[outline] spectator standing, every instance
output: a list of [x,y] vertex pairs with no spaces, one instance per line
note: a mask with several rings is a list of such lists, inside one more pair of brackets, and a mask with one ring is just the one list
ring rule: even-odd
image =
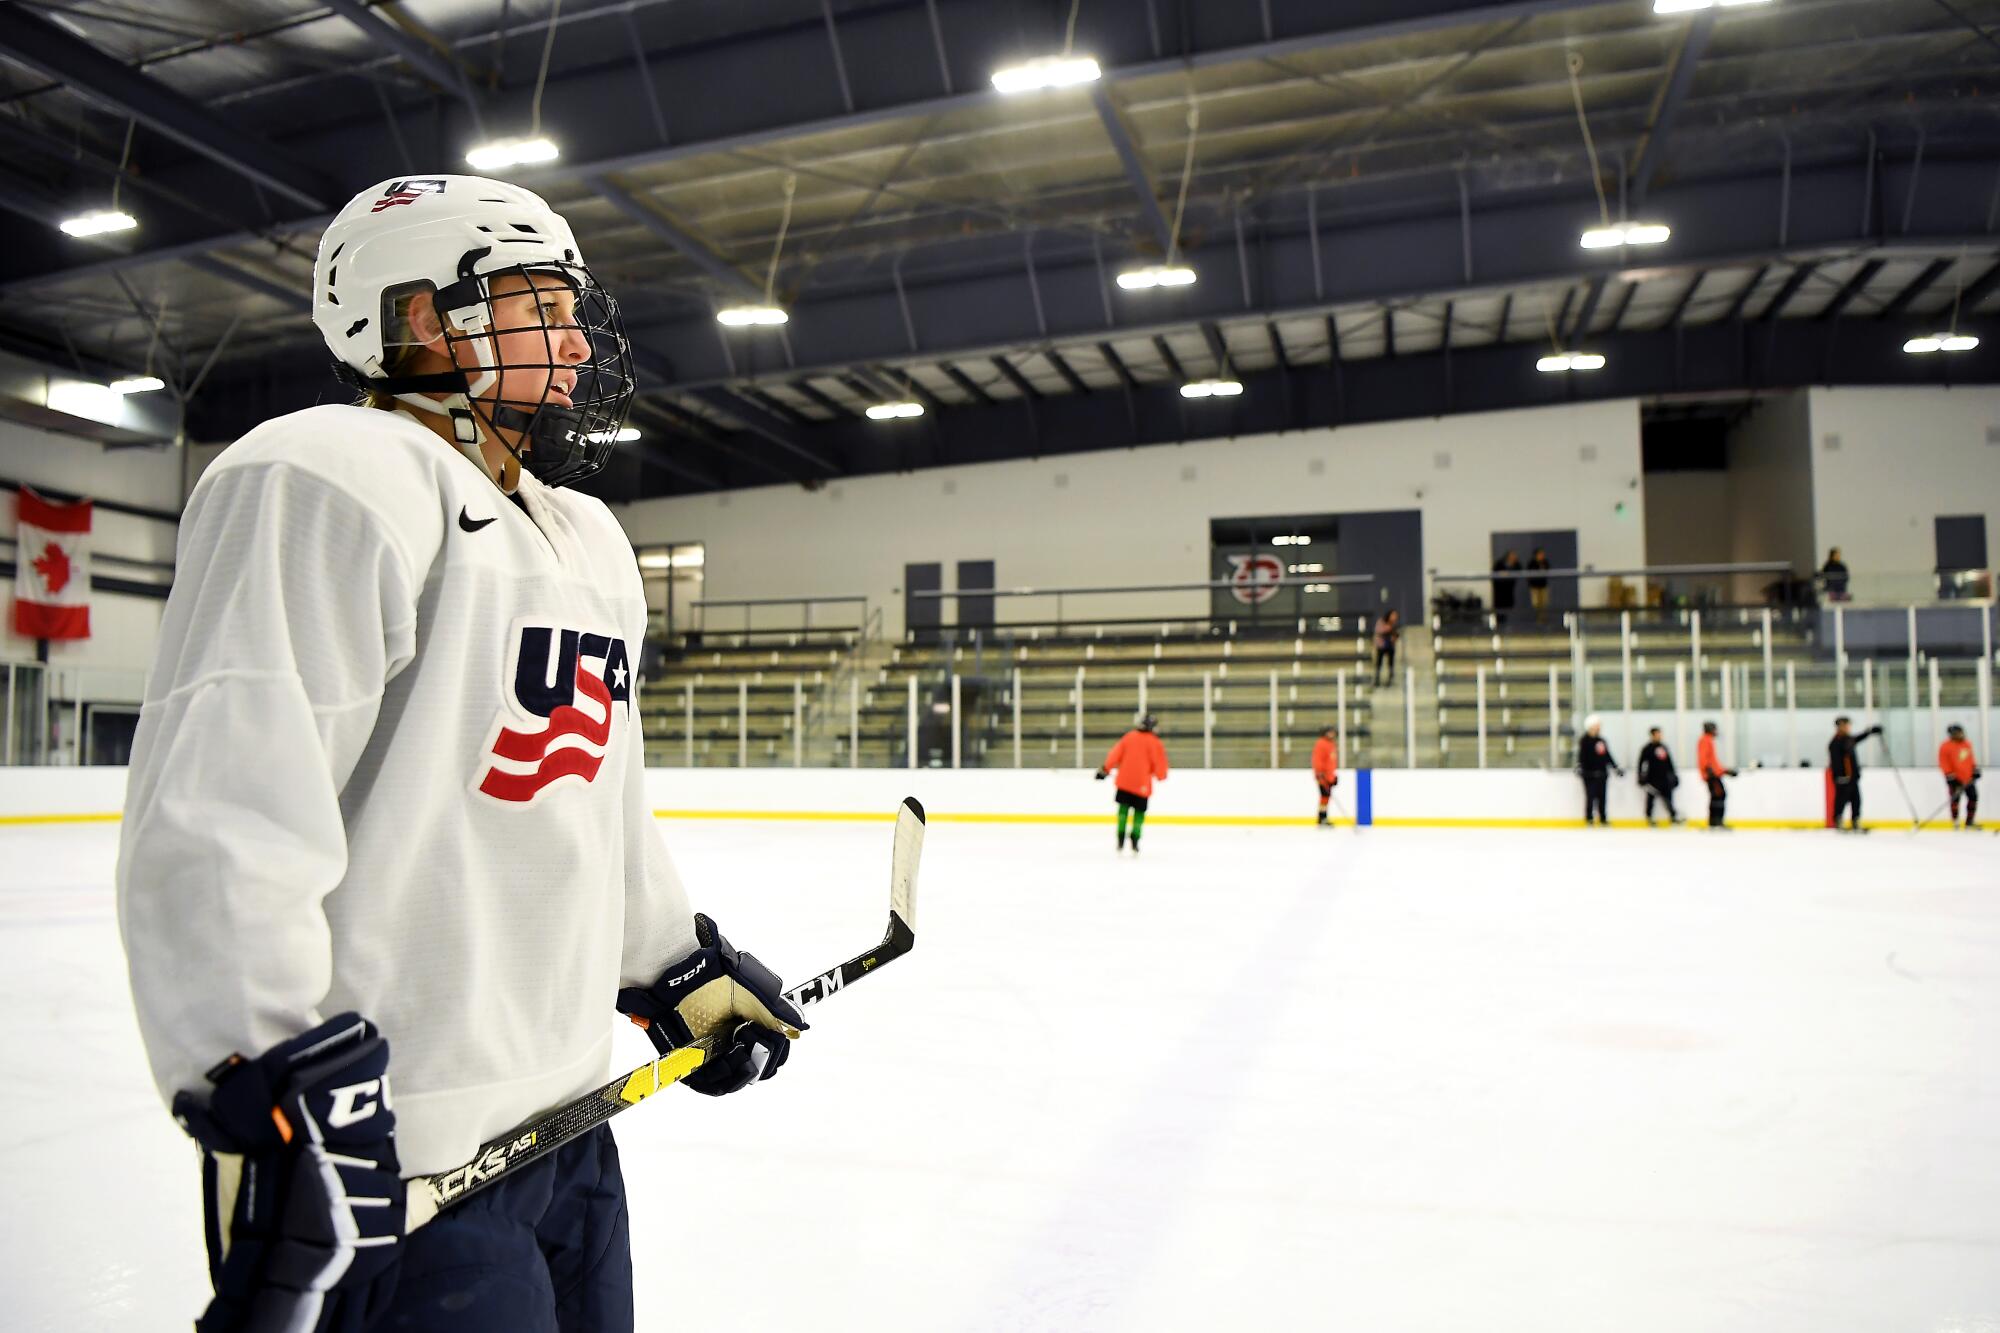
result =
[[1826,597],[1829,601],[1844,602],[1849,600],[1848,590],[1850,575],[1848,568],[1842,559],[1841,549],[1831,548],[1828,556],[1819,573]]
[[1541,623],[1547,610],[1549,599],[1549,579],[1545,576],[1538,576],[1538,572],[1544,572],[1552,568],[1545,548],[1536,547],[1526,567],[1529,573],[1527,584],[1537,624]]
[[1496,628],[1504,629],[1510,621],[1516,600],[1518,576],[1521,566],[1517,553],[1510,549],[1493,564],[1492,599]]
[[1373,684],[1382,685],[1385,668],[1391,683],[1394,677],[1397,644],[1400,634],[1400,617],[1398,611],[1392,609],[1385,612],[1377,621],[1374,632],[1374,646],[1375,650]]

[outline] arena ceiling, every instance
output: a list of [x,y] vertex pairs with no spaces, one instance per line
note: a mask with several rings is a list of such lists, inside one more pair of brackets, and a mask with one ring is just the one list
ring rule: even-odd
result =
[[[1909,336],[1994,323],[2000,279],[2000,0],[1785,0],[1658,15],[1651,0],[689,0],[333,0],[15,0],[0,9],[0,347],[105,378],[151,365],[181,401],[190,438],[224,441],[267,414],[343,396],[305,314],[318,230],[352,192],[391,175],[460,170],[473,143],[539,126],[562,147],[557,162],[508,172],[564,212],[625,313],[643,378],[635,441],[598,489],[627,498],[1310,426],[1612,396],[1682,397],[1815,383],[1994,382],[2000,340],[1967,355],[1905,356]],[[994,68],[1060,50],[1100,62],[1097,83],[1007,97],[988,82]],[[1585,251],[1579,234],[1605,216],[1669,223],[1667,244]],[[782,328],[724,329],[717,308],[762,298],[782,226],[773,292],[791,316]],[[136,230],[76,240],[54,224],[109,201],[114,183]],[[1115,275],[1173,254],[1200,275],[1194,286],[1127,292]],[[1562,349],[1605,355],[1596,373],[1538,374],[1537,358]],[[1182,383],[1222,375],[1245,385],[1238,397],[1187,400]],[[872,422],[865,408],[891,398],[923,403],[922,418]]]

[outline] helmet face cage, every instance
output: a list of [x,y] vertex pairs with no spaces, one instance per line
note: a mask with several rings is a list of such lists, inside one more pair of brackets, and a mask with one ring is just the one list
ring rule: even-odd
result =
[[[445,321],[443,336],[468,380],[470,406],[488,428],[518,433],[523,445],[506,445],[523,467],[545,485],[560,487],[588,478],[606,466],[636,389],[629,347],[616,302],[582,264],[537,262],[490,271],[452,285],[437,294],[438,312]],[[503,293],[499,299],[549,288],[552,277],[575,298],[570,321],[554,322],[540,301],[530,303],[533,320],[500,324],[493,292],[498,280],[512,276],[522,279],[520,293]],[[506,374],[526,372],[531,384],[541,375],[542,390],[533,398],[504,398]],[[540,337],[524,340],[542,348],[525,359],[502,359],[501,338],[528,332]],[[585,359],[574,363],[556,359],[556,349],[571,331],[581,332],[588,347]],[[558,371],[575,374],[568,407],[547,401],[547,387]],[[484,307],[479,319],[465,321],[451,319],[476,302]],[[455,355],[462,345],[470,356]],[[489,383],[495,396],[483,396]]]

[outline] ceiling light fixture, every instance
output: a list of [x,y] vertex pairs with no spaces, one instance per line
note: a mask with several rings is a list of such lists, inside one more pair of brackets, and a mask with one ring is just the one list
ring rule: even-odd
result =
[[991,77],[992,86],[1002,94],[1013,95],[1040,90],[1076,86],[1097,81],[1101,78],[1101,68],[1093,57],[1072,55],[1052,55],[1038,57],[996,70]]
[[62,220],[59,224],[60,230],[73,237],[86,237],[136,228],[137,220],[130,214],[115,209],[95,211]]
[[166,387],[163,380],[150,374],[113,380],[108,386],[110,392],[121,396],[160,390]]
[[521,165],[532,165],[556,160],[561,152],[552,140],[541,136],[522,139],[505,138],[490,141],[475,147],[466,153],[465,158],[468,165],[479,171],[493,171]]
[[735,327],[783,325],[788,322],[788,314],[783,308],[770,305],[737,305],[721,308],[716,317],[719,322],[727,326]]
[[866,410],[867,417],[872,420],[884,420],[921,417],[924,413],[922,404],[912,401],[896,401],[870,405]]
[[541,109],[561,8],[561,0],[554,0],[548,14],[541,58],[532,96],[529,130],[525,136],[499,138],[476,146],[466,154],[466,162],[477,171],[493,171],[515,166],[532,165],[555,161],[560,155],[558,146],[542,132]]
[[1738,7],[1748,5],[1770,3],[1772,0],[1655,0],[1653,12],[1657,15],[1669,15],[1701,11],[1717,7]]
[[1960,353],[1974,350],[1981,344],[1977,336],[1954,333],[1940,333],[1911,339],[1902,346],[1905,353],[1915,355],[1925,355],[1939,352]]
[[717,310],[717,320],[724,325],[732,327],[779,326],[788,322],[788,313],[775,302],[775,281],[792,214],[797,184],[796,174],[788,174],[783,184],[784,205],[769,265],[761,303],[740,303]]
[[1157,287],[1177,287],[1190,285],[1196,282],[1197,276],[1194,270],[1183,264],[1167,265],[1149,265],[1120,272],[1117,276],[1117,284],[1125,290],[1139,290]]
[[1606,358],[1600,354],[1567,352],[1541,357],[1535,367],[1541,373],[1564,373],[1574,371],[1584,372],[1602,369],[1606,364]]
[[1191,179],[1199,122],[1198,106],[1190,105],[1186,118],[1188,134],[1175,213],[1169,232],[1169,246],[1163,263],[1145,265],[1120,272],[1117,277],[1118,286],[1127,290],[1142,290],[1159,287],[1183,287],[1195,283],[1197,276],[1194,270],[1179,260],[1178,249]]
[[1586,228],[1581,235],[1581,246],[1588,250],[1615,248],[1622,246],[1662,244],[1671,237],[1671,228],[1665,224],[1624,222]]
[[1237,380],[1209,378],[1183,384],[1180,389],[1181,396],[1191,399],[1215,397],[1233,397],[1243,393],[1243,385]]

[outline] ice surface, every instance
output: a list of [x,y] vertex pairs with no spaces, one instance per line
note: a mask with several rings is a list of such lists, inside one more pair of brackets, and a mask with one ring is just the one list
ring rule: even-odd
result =
[[[928,837],[915,954],[827,1002],[780,1080],[721,1102],[670,1093],[617,1122],[631,1194],[644,1330],[1606,1330],[1651,1333],[2000,1330],[2000,840],[1970,836],[1152,828],[1140,859],[1114,855],[1109,821],[1100,829],[934,824]],[[115,827],[0,829],[0,1012],[11,1130],[0,1142],[0,1328],[80,1332],[187,1327],[204,1294],[194,1158],[152,1093],[129,1007],[110,894]],[[678,822],[664,827],[694,894],[731,936],[794,979],[858,950],[884,921],[889,826]]]

